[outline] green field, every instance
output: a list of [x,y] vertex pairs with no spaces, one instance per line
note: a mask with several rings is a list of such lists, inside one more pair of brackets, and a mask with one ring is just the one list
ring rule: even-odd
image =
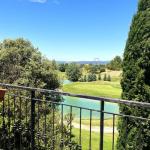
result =
[[[82,130],[82,149],[84,150],[88,150],[89,146],[89,133],[91,132],[84,130]],[[104,150],[111,150],[112,148],[112,134],[105,134],[104,137]],[[99,133],[93,132],[92,133],[92,141],[91,139],[92,143],[91,143],[92,145],[92,150],[99,150]],[[78,140],[79,134],[79,129],[73,129],[73,133],[75,136],[75,140],[78,141],[80,140]],[[113,145],[116,145],[117,135],[115,135],[115,144]]]
[[[111,80],[111,82],[100,80],[102,81],[88,82],[76,82],[68,84],[63,85],[62,89],[65,93],[66,92],[77,94],[82,94],[94,96],[105,97],[116,98],[120,98],[121,96],[121,95],[120,76],[121,72],[113,71],[107,71],[106,73],[111,75],[112,82]],[[82,130],[82,148],[83,150],[87,150],[89,147],[89,131],[86,130]],[[111,132],[109,135],[108,133],[104,135],[104,150],[108,150],[112,149],[112,136]],[[99,148],[99,136],[100,138],[99,132],[92,132],[92,149],[94,150],[98,150]],[[112,127],[113,123],[112,118],[111,118],[104,121],[105,126],[110,127]],[[79,133],[79,129],[73,128],[73,132],[77,141],[78,141]],[[89,127],[90,121],[87,119],[83,119],[82,121],[82,125],[85,125]],[[92,120],[92,125],[95,126],[99,126],[100,124],[99,120]],[[79,123],[79,120],[77,119],[74,120],[75,123]],[[115,143],[116,145],[117,136],[115,133]],[[115,123],[115,127],[117,124],[118,119],[116,118]],[[102,73],[101,75],[103,79],[103,77],[105,73]]]
[[121,94],[121,88],[119,82],[115,82],[101,81],[97,81],[93,82],[77,82],[69,84],[64,85],[62,89],[63,91],[72,93],[77,94],[82,94],[94,96],[107,97],[116,98],[120,98]]

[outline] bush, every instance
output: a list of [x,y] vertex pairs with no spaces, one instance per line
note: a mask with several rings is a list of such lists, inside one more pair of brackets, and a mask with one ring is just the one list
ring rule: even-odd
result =
[[88,81],[87,80],[87,76],[85,74],[84,76],[84,82]]
[[105,73],[103,79],[105,81],[107,81],[107,75]]
[[113,70],[121,70],[122,68],[122,60],[120,56],[116,56],[107,66],[108,69]]
[[66,73],[68,80],[73,81],[75,82],[79,80],[82,74],[81,73],[80,67],[76,64],[74,63],[70,63],[72,64],[69,64],[66,70]]
[[89,74],[88,77],[88,82],[95,81],[96,81],[96,74]]
[[98,80],[101,80],[101,74],[98,75]]
[[96,74],[97,70],[98,70],[98,66],[96,65],[90,64],[90,68],[89,72],[92,74]]
[[111,76],[109,74],[107,77],[107,81],[111,81]]
[[65,72],[66,68],[65,64],[59,64],[58,67],[59,71],[64,72]]
[[107,70],[105,68],[101,68],[100,71],[100,73],[105,72]]

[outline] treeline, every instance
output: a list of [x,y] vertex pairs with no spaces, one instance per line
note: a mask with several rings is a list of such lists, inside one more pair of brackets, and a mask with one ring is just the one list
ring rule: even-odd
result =
[[122,60],[120,56],[116,56],[113,60],[109,61],[111,62],[107,64],[107,68],[111,70],[121,70],[122,68]]
[[72,63],[68,64],[68,63],[57,64],[57,69],[62,72],[65,72],[68,79],[69,80],[73,81],[88,82],[100,80],[109,81],[111,81],[111,76],[106,74],[103,75],[103,80],[101,77],[101,73],[102,73],[109,69],[110,70],[117,70],[117,71],[122,69],[122,60],[120,56],[116,56],[114,59],[107,64],[106,65],[100,64],[101,65],[97,64],[80,64]]

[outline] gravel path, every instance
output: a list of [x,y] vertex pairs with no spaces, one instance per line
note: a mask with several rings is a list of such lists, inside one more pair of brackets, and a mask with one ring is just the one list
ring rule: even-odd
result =
[[[113,127],[104,127],[104,133],[112,133],[113,131]],[[100,127],[98,126],[92,126],[91,131],[94,132],[100,132]],[[82,125],[81,127],[83,131],[84,130],[90,131],[90,126],[86,125]],[[74,126],[72,127],[79,129],[80,128],[80,124],[76,123],[71,124]],[[116,133],[117,133],[117,129],[115,126],[114,131]]]

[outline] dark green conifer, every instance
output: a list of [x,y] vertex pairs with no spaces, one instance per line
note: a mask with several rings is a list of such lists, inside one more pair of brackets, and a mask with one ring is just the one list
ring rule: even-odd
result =
[[98,75],[98,80],[101,80],[101,74]]
[[[150,104],[150,0],[140,0],[139,3],[137,14],[134,16],[128,37],[128,38],[125,49],[123,63],[123,74],[121,83],[122,89],[122,98],[125,99],[138,101],[145,102],[149,102]],[[119,133],[117,145],[117,149],[120,150],[150,150],[150,122],[143,121],[138,119],[138,120],[131,118],[124,117],[119,120],[118,129]],[[150,110],[142,108],[129,107],[125,106],[121,105],[123,106],[120,106],[120,111],[121,113],[131,115],[138,116],[146,118],[150,117]]]
[[107,75],[105,73],[103,79],[105,81],[107,81]]
[[109,74],[107,77],[107,81],[111,81],[111,76]]

